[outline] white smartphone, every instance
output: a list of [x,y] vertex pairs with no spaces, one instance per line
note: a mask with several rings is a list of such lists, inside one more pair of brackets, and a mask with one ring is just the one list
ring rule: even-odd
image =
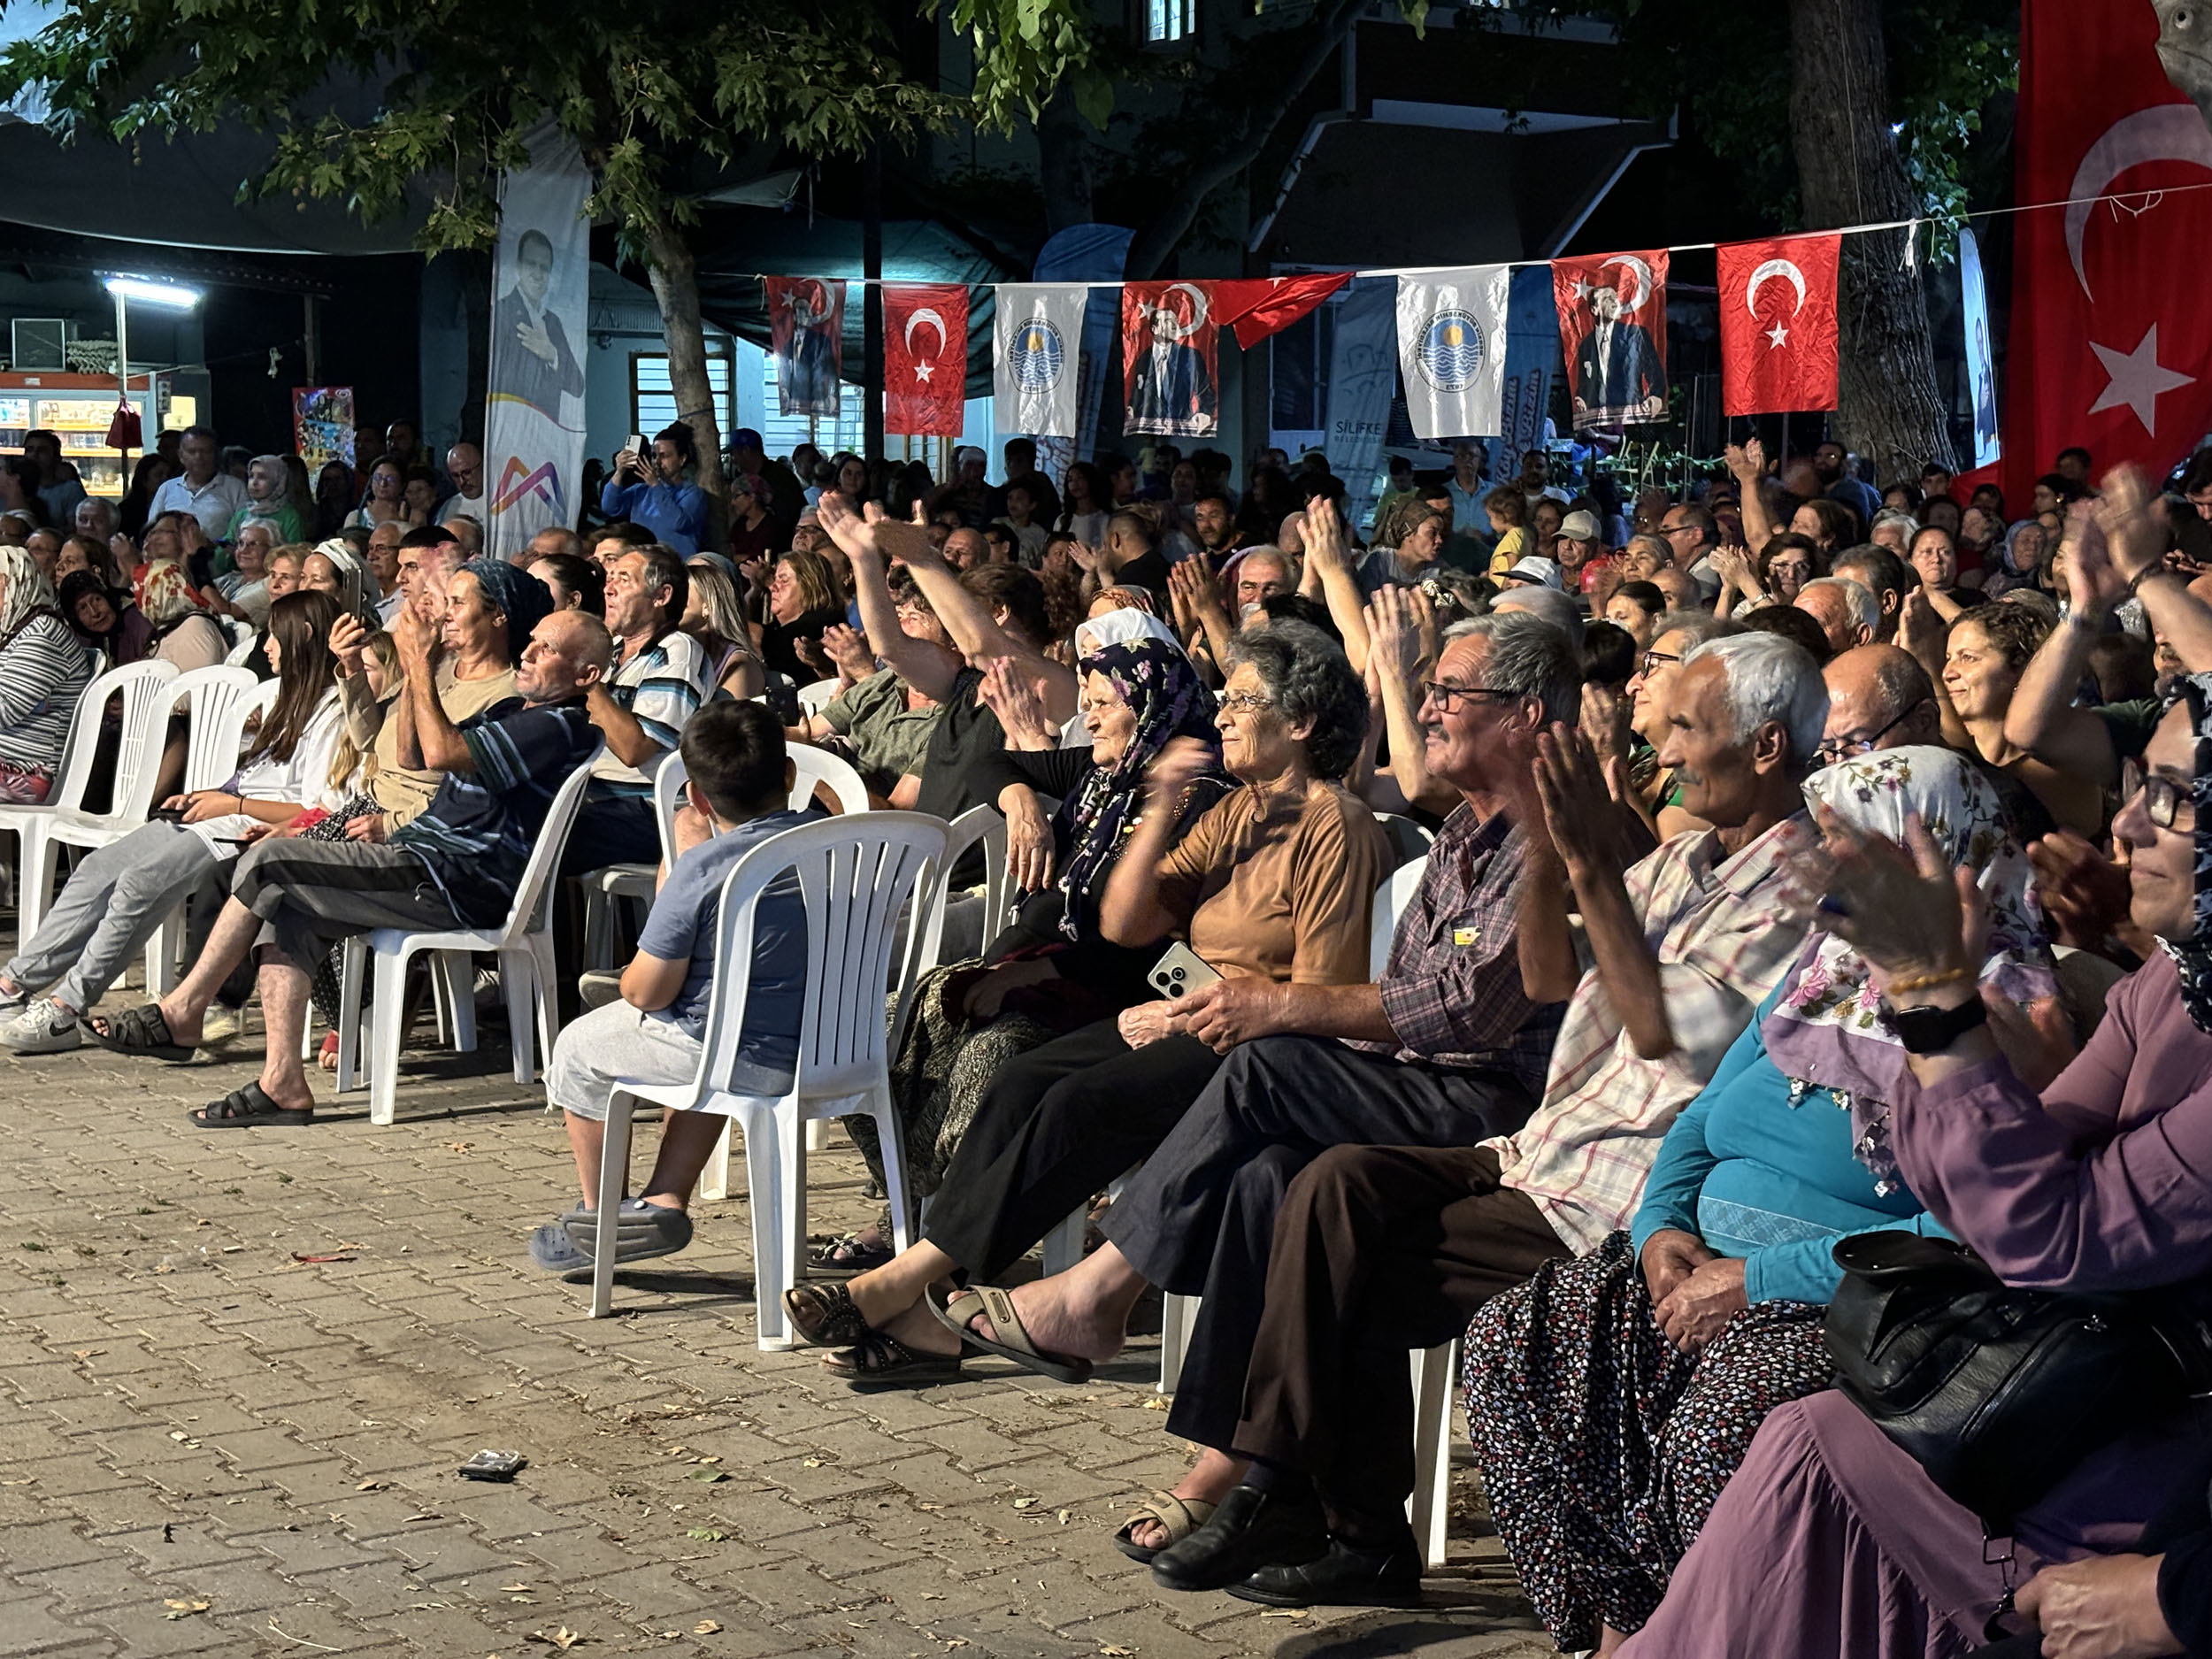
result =
[[641,434],[634,433],[626,437],[625,447],[629,452],[642,458],[649,453],[646,448],[646,441]]
[[1220,979],[1223,976],[1180,941],[1171,944],[1148,974],[1148,982],[1165,997],[1174,998]]

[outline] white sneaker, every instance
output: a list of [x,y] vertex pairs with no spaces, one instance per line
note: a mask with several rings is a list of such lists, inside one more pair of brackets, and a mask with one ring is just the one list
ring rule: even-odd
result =
[[40,998],[0,1028],[0,1044],[19,1054],[32,1055],[66,1052],[81,1046],[83,1033],[76,1016],[46,998]]

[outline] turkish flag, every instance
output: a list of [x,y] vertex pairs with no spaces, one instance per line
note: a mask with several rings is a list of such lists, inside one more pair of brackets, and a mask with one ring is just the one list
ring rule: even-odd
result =
[[1666,285],[1670,257],[1664,249],[1553,260],[1551,267],[1563,365],[1577,428],[1663,419],[1666,411]]
[[1723,245],[1717,250],[1724,412],[1731,416],[1835,410],[1839,401],[1838,272],[1840,235],[1830,234]]
[[[2212,128],[2161,65],[2159,15],[2148,0],[2024,0],[2017,137],[2016,200],[2070,204],[2021,214],[2016,222],[2004,465],[2008,501],[2024,503],[2062,448],[2078,444],[2091,450],[2097,469],[2131,460],[2159,476],[2186,455],[2212,425],[2212,317],[2190,277],[2212,234]],[[2177,40],[2174,56],[2197,94],[2212,102],[2187,41]],[[2161,187],[2199,187],[2161,196]]]
[[1349,282],[1352,272],[1315,273],[1293,277],[1227,280],[1215,282],[1217,323],[1233,327],[1240,345],[1248,350],[1316,310],[1327,297]]
[[959,437],[964,428],[968,349],[969,295],[964,284],[886,285],[882,293],[884,323],[885,422],[887,431],[903,434]]

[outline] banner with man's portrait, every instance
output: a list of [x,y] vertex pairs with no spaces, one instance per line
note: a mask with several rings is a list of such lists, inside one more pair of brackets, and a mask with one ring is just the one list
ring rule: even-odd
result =
[[1669,262],[1666,250],[1553,260],[1551,268],[1563,359],[1576,428],[1661,420],[1667,410],[1665,288]]
[[541,528],[573,524],[585,443],[584,370],[580,352],[587,329],[589,227],[582,213],[591,181],[576,144],[548,121],[529,135],[531,165],[503,174],[501,188],[501,222],[495,259],[484,454],[488,552],[499,557],[521,549]]

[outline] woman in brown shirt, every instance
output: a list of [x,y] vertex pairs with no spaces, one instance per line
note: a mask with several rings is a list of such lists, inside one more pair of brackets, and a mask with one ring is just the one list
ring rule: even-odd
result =
[[[1367,726],[1364,690],[1336,642],[1306,624],[1276,623],[1244,641],[1218,716],[1224,764],[1242,787],[1200,818],[1171,851],[1171,807],[1203,756],[1201,744],[1170,743],[1146,774],[1150,803],[1116,865],[1101,902],[1101,933],[1117,945],[1164,948],[1175,933],[1221,975],[1294,983],[1356,984],[1367,979],[1371,897],[1391,867],[1386,840],[1371,811],[1336,781],[1353,762]],[[961,1272],[992,1280],[1075,1208],[1149,1155],[1200,1094],[1225,1056],[1179,1026],[1173,1003],[1153,1001],[1028,1052],[1001,1068],[947,1172],[921,1241],[847,1285],[802,1283],[785,1297],[794,1330],[803,1342],[841,1349],[826,1362],[832,1372],[865,1385],[941,1381],[958,1373],[963,1339],[936,1318],[931,1288]],[[1079,1361],[1064,1368],[1072,1379],[1089,1369]]]

